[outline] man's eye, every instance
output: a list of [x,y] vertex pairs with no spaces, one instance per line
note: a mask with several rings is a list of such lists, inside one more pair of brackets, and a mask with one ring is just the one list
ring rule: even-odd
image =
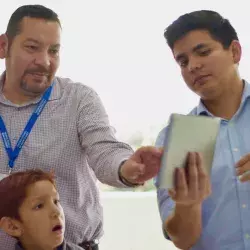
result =
[[180,62],[179,60],[179,65],[182,67],[186,67],[188,63],[188,61],[186,60],[181,60]]
[[57,49],[52,49],[51,48],[50,53],[55,55],[59,53],[59,50]]
[[36,49],[36,46],[32,45],[26,45],[25,47],[28,49]]
[[199,54],[199,55],[204,56],[206,56],[210,54],[211,50],[202,50],[204,51],[200,51]]

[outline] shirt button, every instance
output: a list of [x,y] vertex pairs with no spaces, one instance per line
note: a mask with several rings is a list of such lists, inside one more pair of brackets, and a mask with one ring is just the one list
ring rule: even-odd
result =
[[238,148],[233,148],[234,153],[235,152],[238,152]]
[[246,204],[244,204],[243,203],[242,208],[246,208]]

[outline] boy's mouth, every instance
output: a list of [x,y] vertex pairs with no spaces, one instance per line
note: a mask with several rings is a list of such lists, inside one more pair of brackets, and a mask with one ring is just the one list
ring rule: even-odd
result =
[[62,225],[58,224],[59,225],[55,225],[52,229],[53,232],[59,232],[57,233],[62,232],[63,228]]

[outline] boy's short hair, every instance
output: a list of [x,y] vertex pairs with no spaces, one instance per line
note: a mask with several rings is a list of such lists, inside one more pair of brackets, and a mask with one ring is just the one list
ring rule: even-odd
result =
[[22,171],[14,173],[6,177],[0,181],[0,221],[4,217],[9,217],[15,219],[21,220],[19,213],[19,209],[26,197],[27,189],[29,186],[39,181],[47,180],[51,182],[55,187],[55,178],[52,172],[48,173],[43,171],[39,169],[34,169],[32,170]]
[[181,16],[165,29],[164,35],[170,48],[173,49],[175,42],[179,40],[188,33],[195,30],[204,30],[208,31],[213,39],[221,43],[224,49],[229,48],[233,40],[239,40],[236,31],[230,23],[228,19],[223,18],[220,14],[214,11],[208,10],[198,10],[200,11],[195,11],[185,14]]

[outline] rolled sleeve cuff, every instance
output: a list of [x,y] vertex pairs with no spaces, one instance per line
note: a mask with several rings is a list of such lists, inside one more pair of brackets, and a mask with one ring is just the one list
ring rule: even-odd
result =
[[116,156],[111,164],[112,171],[111,176],[112,176],[116,177],[112,179],[110,183],[110,185],[111,185],[118,188],[128,188],[129,186],[122,182],[119,175],[119,170],[121,165],[127,160],[131,157],[131,154],[127,153],[129,154],[118,155]]

